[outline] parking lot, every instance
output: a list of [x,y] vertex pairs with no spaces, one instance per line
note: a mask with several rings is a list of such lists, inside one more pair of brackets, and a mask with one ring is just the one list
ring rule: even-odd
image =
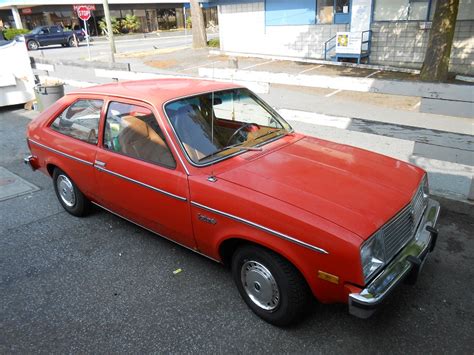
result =
[[[24,166],[21,160],[28,151],[24,136],[25,127],[34,113],[11,108],[0,111],[0,166],[39,188],[34,192],[0,201],[0,353],[126,352],[193,353],[211,352],[224,353],[349,353],[471,353],[474,346],[472,332],[474,321],[472,286],[474,286],[474,210],[471,205],[442,199],[442,212],[439,219],[440,236],[437,247],[428,260],[417,285],[398,288],[381,311],[368,320],[361,320],[348,315],[346,306],[313,304],[306,318],[298,325],[283,330],[267,324],[253,314],[240,298],[229,273],[224,267],[161,238],[98,208],[87,218],[75,218],[64,212],[57,201],[49,178]],[[9,183],[5,179],[0,185]]]

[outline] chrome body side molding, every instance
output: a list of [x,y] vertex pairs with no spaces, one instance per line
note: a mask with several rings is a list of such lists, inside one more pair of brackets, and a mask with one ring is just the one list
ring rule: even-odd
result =
[[112,171],[105,168],[101,165],[94,165],[95,168],[100,171],[117,177],[144,187],[154,191],[165,195],[176,199],[182,201],[187,201],[187,198],[180,196],[174,194],[147,184],[131,178],[118,173]]
[[261,230],[268,233],[280,238],[296,244],[317,252],[323,254],[329,254],[329,252],[321,248],[312,245],[302,241],[290,236],[271,229],[253,222],[230,214],[222,211],[217,210],[212,208],[193,201],[190,201],[192,205],[205,210],[221,215],[234,220],[245,224]]
[[31,139],[28,139],[28,141],[36,145],[44,148],[48,150],[68,158],[76,161],[80,162],[89,166],[93,166],[93,163],[82,159],[63,152],[43,144]]

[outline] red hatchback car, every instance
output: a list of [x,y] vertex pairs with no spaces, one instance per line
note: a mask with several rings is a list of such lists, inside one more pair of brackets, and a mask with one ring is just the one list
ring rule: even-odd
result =
[[57,196],[64,209],[75,216],[84,216],[92,203],[172,241],[230,267],[237,287],[244,301],[258,316],[275,325],[286,325],[299,319],[312,295],[322,303],[347,302],[351,314],[364,318],[370,316],[401,280],[414,282],[429,252],[434,249],[438,232],[435,228],[440,204],[429,198],[426,173],[416,166],[364,150],[295,133],[290,126],[278,113],[249,90],[232,84],[201,80],[163,79],[109,84],[81,90],[67,95],[50,107],[29,124],[27,134],[31,154],[24,162],[52,177]]

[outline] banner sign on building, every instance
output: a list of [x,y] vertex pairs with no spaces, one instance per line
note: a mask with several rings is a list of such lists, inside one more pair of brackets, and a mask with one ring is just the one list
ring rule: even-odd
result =
[[96,10],[96,6],[92,4],[93,5],[73,5],[73,9],[76,13],[78,9],[84,7],[88,9],[90,11],[92,11]]
[[22,9],[21,10],[22,14],[29,15],[27,14],[32,14],[32,8],[24,8]]
[[361,54],[361,46],[362,34],[359,32],[353,33],[355,32],[337,32],[336,39],[336,54]]

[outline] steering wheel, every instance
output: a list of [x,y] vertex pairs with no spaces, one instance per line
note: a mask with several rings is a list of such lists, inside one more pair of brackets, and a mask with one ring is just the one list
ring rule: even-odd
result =
[[226,144],[226,146],[232,145],[230,143],[236,138],[238,134],[241,134],[242,130],[243,130],[248,127],[254,126],[260,129],[260,127],[258,124],[254,123],[246,123],[237,129],[231,136],[228,140]]

